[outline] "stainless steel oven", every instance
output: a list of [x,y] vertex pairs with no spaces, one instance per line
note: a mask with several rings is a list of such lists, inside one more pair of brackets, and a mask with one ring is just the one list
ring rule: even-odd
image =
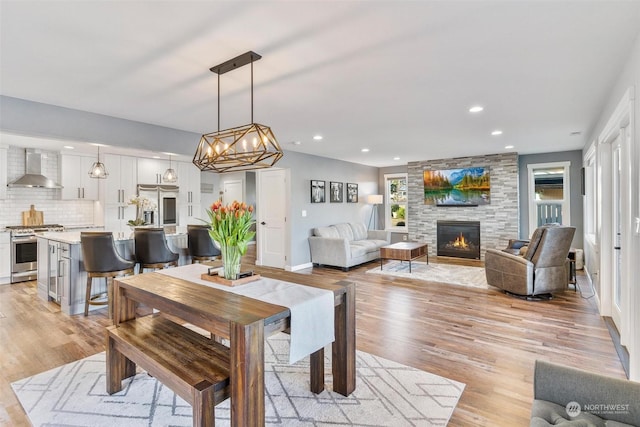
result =
[[64,231],[64,226],[57,225],[46,225],[29,227],[23,226],[13,226],[5,227],[10,230],[11,238],[11,283],[23,282],[37,279],[37,232],[52,231]]
[[11,238],[11,283],[33,280],[37,279],[37,239],[35,234],[26,236],[15,236]]

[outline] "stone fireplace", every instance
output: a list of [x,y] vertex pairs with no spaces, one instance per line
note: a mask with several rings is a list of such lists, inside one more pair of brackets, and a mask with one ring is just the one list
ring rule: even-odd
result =
[[473,259],[480,259],[480,221],[443,221],[439,220],[437,223],[437,255],[442,256]]
[[[502,153],[497,154],[449,159],[426,160],[408,163],[408,239],[428,243],[430,256],[437,256],[438,247],[437,234],[437,221],[480,221],[482,241],[480,248],[480,260],[484,258],[486,248],[505,248],[508,240],[519,236],[518,185],[518,153]],[[424,181],[424,170],[431,170],[475,167],[477,166],[488,167],[490,172],[491,191],[490,204],[479,206],[441,206],[425,204]]]

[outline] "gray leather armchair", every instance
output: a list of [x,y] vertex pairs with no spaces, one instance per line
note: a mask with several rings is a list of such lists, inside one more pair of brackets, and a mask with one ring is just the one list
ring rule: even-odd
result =
[[575,227],[555,225],[547,225],[537,228],[533,234],[525,252],[522,256],[504,250],[488,249],[485,254],[485,272],[488,284],[494,286],[514,295],[527,297],[542,296],[550,296],[551,292],[561,291],[567,288],[569,275],[567,258],[575,231]]

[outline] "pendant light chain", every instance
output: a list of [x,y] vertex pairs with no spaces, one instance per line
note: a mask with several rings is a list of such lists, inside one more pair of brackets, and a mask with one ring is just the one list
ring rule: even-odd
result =
[[218,132],[220,132],[220,74],[216,75],[218,76],[217,80],[219,81],[217,83],[218,87],[218,103],[217,107],[218,119]]
[[253,78],[253,54],[251,57],[251,105],[251,123],[254,123],[253,115],[254,109],[254,100],[253,93],[254,95]]
[[107,178],[108,174],[106,170],[105,166],[100,160],[100,145],[97,145],[98,154],[97,157],[97,161],[93,163],[89,171],[90,178],[102,179]]

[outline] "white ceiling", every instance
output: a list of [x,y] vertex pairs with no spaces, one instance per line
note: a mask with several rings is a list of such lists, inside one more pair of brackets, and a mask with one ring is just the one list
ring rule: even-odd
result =
[[[640,29],[640,1],[283,1],[239,2],[216,1],[0,1],[0,94],[200,133],[217,130],[217,79],[208,68],[252,49],[264,57],[254,65],[255,121],[271,126],[284,149],[377,166],[387,166],[422,160],[504,152],[507,144],[520,154],[582,149]],[[221,129],[250,122],[250,70],[248,66],[221,76]],[[193,155],[196,140],[191,147],[157,147],[161,151]],[[473,115],[467,111],[474,104],[484,105],[484,112]],[[503,130],[501,137],[489,135],[495,129]],[[317,133],[325,137],[319,143],[311,138]]]

